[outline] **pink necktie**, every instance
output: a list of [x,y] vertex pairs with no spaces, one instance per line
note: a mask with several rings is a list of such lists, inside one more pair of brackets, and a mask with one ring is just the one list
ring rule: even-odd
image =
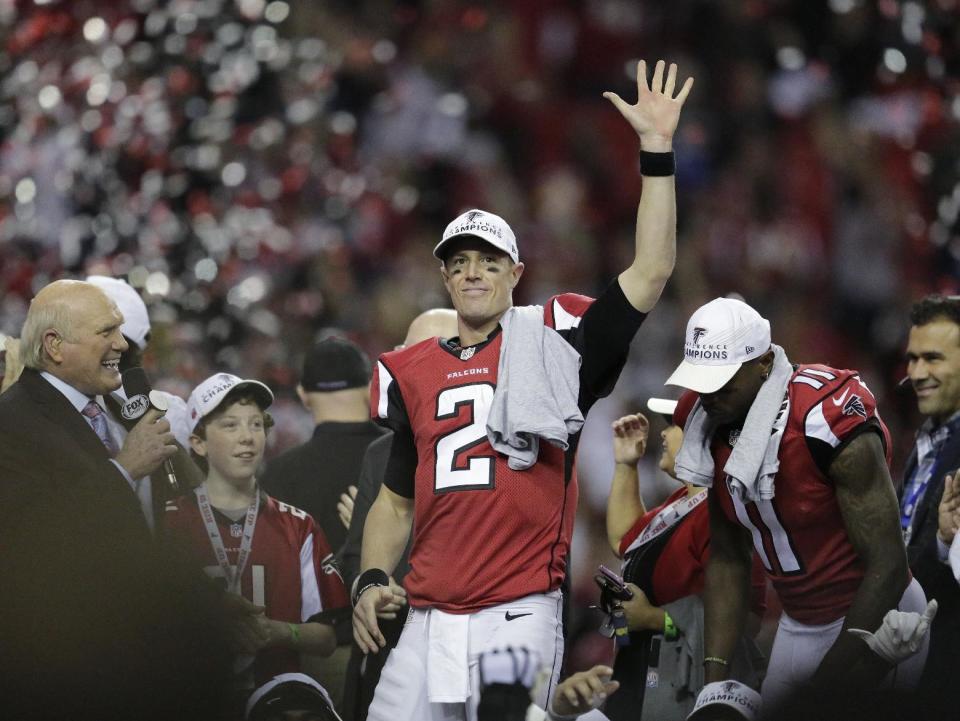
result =
[[109,434],[106,416],[103,410],[96,401],[92,400],[83,408],[82,413],[89,421],[91,426],[106,448],[110,457],[114,457],[117,451]]

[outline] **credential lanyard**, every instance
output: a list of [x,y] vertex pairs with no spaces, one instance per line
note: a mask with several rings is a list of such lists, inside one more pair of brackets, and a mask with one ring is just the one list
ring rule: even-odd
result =
[[260,503],[260,494],[258,489],[253,500],[247,510],[238,557],[234,573],[228,558],[210,502],[205,489],[205,483],[194,489],[197,496],[199,508],[214,554],[227,582],[227,591],[239,595],[241,578],[251,552],[253,539]]
[[661,511],[654,517],[641,534],[628,547],[627,552],[648,543],[672,527],[704,501],[707,496],[707,492],[699,492],[692,496],[679,498]]

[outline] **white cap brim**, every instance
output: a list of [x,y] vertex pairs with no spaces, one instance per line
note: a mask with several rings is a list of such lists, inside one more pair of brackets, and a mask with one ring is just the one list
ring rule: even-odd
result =
[[509,246],[502,240],[491,234],[479,231],[455,234],[442,240],[434,248],[433,255],[440,260],[444,260],[444,247],[456,239],[467,237],[474,237],[494,247],[509,256],[514,263],[519,262],[519,258],[515,257]]
[[737,363],[725,365],[696,365],[684,360],[663,385],[679,386],[702,394],[715,392],[721,389],[736,373],[743,363]]
[[646,405],[649,410],[654,413],[666,416],[672,419],[673,415],[679,401],[660,398],[649,398]]

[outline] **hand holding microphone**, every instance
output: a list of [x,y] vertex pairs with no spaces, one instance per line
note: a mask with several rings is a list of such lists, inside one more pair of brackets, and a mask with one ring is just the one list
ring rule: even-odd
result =
[[121,408],[121,415],[128,425],[129,433],[115,459],[134,478],[141,478],[151,473],[163,464],[170,484],[175,491],[179,486],[169,459],[178,449],[168,421],[162,417],[167,408],[166,399],[160,394],[152,390],[143,368],[133,367],[123,372],[123,388],[128,400]]

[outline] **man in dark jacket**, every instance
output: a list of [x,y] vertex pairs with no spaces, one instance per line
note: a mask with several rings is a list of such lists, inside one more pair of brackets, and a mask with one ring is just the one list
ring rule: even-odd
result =
[[[343,496],[352,503],[364,454],[371,442],[387,433],[369,418],[369,384],[372,372],[370,360],[356,344],[342,337],[330,336],[314,344],[305,357],[298,394],[305,407],[311,412],[316,426],[311,439],[269,461],[259,482],[263,489],[275,498],[307,511],[316,521],[337,556],[346,539],[348,519],[339,515],[337,506]],[[352,636],[350,626],[345,613],[342,619],[332,619],[337,630],[339,649],[328,659],[311,659],[308,672],[317,678],[330,692],[336,705],[340,704]]]
[[119,359],[128,346],[120,331],[124,316],[103,292],[90,283],[59,280],[42,289],[32,301],[22,333],[23,374],[0,398],[0,574],[5,592],[0,624],[0,717],[24,719],[63,718],[108,720],[119,719],[212,718],[218,665],[203,608],[203,591],[157,554],[130,480],[146,476],[177,450],[167,421],[150,409],[119,445],[107,430],[103,397],[120,386]]
[[938,508],[944,489],[945,476],[960,467],[960,297],[931,295],[914,304],[911,314],[911,327],[907,349],[908,377],[917,397],[919,411],[926,417],[917,434],[915,446],[906,466],[900,505],[910,567],[929,598],[937,599],[939,609],[932,626],[929,654],[922,687],[933,701],[943,702],[947,697],[960,639],[960,589],[947,562],[947,545],[938,533]]

